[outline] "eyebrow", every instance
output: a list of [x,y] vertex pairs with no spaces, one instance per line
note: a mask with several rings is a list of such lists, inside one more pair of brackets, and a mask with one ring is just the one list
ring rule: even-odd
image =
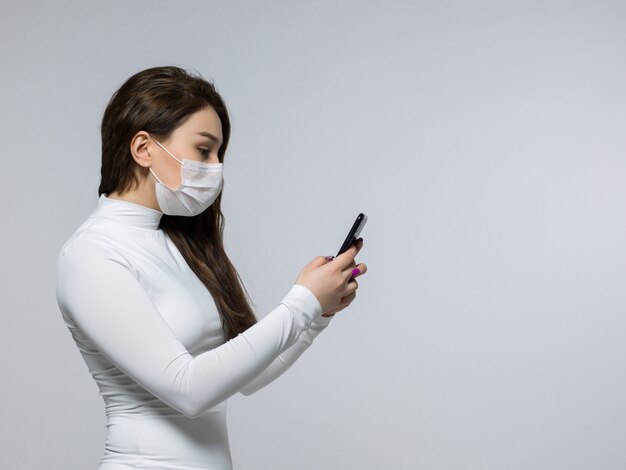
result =
[[[217,137],[210,133],[208,132],[202,131],[197,133],[200,135],[207,137],[217,143],[219,142],[219,139]],[[221,146],[221,143],[220,144]]]

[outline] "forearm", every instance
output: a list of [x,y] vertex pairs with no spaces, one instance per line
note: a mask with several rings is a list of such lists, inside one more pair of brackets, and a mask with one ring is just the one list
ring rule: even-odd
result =
[[283,374],[311,345],[316,337],[327,327],[332,318],[320,316],[314,320],[308,330],[304,331],[299,337],[297,342],[283,352],[266,368],[262,372],[240,389],[240,392],[244,395],[251,395],[267,385]]

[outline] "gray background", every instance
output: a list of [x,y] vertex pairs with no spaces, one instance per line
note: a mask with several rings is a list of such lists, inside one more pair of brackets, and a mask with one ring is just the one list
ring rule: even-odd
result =
[[343,2],[146,2],[3,2],[0,19],[2,191],[2,415],[0,468],[96,468],[103,451],[105,415],[102,399],[61,318],[54,295],[55,262],[60,246],[95,207],[99,180],[101,115],[111,94],[133,73],[151,66],[172,64],[196,70],[215,83],[230,108],[234,131],[225,163],[226,246],[253,297],[259,317],[274,309],[303,266],[315,256],[334,254],[359,210],[370,216],[359,261],[369,264],[355,300],[286,374],[250,398],[239,395],[230,400],[228,420],[236,469],[626,469],[625,287],[626,9],[624,2],[392,1]]

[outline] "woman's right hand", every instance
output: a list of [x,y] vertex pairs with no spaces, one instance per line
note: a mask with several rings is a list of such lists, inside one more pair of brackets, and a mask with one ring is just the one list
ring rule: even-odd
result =
[[322,311],[326,312],[339,306],[341,299],[354,293],[359,286],[353,276],[352,271],[355,267],[360,269],[360,275],[366,272],[367,266],[363,263],[356,265],[354,261],[355,256],[363,246],[363,240],[359,240],[343,253],[329,261],[323,256],[316,257],[301,270],[295,282],[306,287],[316,296],[322,307]]

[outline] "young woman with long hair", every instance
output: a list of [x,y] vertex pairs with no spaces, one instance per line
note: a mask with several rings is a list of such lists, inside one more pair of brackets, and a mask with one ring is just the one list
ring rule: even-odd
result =
[[225,252],[223,242],[224,217],[220,209],[223,185],[223,163],[230,135],[230,123],[226,106],[212,83],[175,66],[148,68],[130,77],[111,97],[101,123],[102,151],[101,177],[98,205],[62,246],[58,257],[56,290],[59,309],[104,399],[107,419],[106,443],[99,470],[156,469],[232,469],[226,422],[227,399],[238,392],[249,395],[272,381],[293,364],[331,320],[332,316],[353,302],[358,286],[355,277],[367,272],[366,264],[353,261],[363,242],[361,238],[347,251],[336,258],[317,256],[303,268],[277,307],[257,321],[241,279]]

